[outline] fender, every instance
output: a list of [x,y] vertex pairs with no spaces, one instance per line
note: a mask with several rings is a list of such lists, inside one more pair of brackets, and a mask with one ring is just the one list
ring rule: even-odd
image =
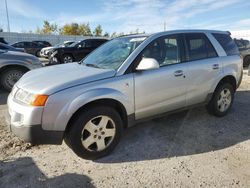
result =
[[13,62],[12,60],[6,60],[5,62],[0,64],[0,71],[3,67],[4,68],[8,66],[21,66],[30,70],[32,69],[27,65],[27,64],[22,61],[17,61]]
[[221,80],[225,77],[228,76],[232,76],[234,77],[236,81],[236,86],[238,82],[237,78],[237,74],[235,70],[234,72],[234,69],[230,70],[229,69],[227,70],[225,71],[227,72],[223,71],[219,74],[217,79],[216,79],[214,83],[210,89],[209,93],[213,93]]
[[82,107],[87,104],[91,102],[95,101],[99,99],[111,99],[115,100],[119,102],[123,105],[127,112],[127,114],[129,114],[133,113],[134,108],[133,101],[130,101],[128,97],[122,93],[120,91],[109,88],[99,88],[97,89],[93,89],[83,93],[67,104],[63,107],[57,116],[55,120],[54,127],[47,127],[45,124],[45,128],[43,124],[43,129],[47,129],[51,130],[51,129],[59,131],[64,131],[70,119],[73,115],[76,112]]

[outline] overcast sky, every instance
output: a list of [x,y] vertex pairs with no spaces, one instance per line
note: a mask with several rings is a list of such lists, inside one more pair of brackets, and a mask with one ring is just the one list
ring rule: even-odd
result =
[[[10,25],[11,31],[16,32],[27,31],[31,30],[35,31],[38,26],[41,27],[44,19],[51,22],[56,23],[60,26],[64,24],[73,22],[82,23],[89,22],[92,28],[98,24],[102,25],[104,30],[111,33],[115,31],[118,32],[125,32],[133,31],[139,28],[139,31],[146,31],[147,33],[161,31],[164,29],[164,23],[165,21],[167,30],[174,29],[181,29],[185,28],[231,30],[250,30],[250,0],[161,0],[93,0],[89,1],[77,0],[7,0],[9,9]],[[7,28],[5,5],[5,0],[0,0],[0,25],[6,32]]]

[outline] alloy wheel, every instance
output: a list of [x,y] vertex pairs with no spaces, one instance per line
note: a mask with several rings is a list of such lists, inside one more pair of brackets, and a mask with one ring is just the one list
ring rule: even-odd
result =
[[110,117],[102,115],[93,118],[89,121],[87,122],[82,131],[81,139],[83,147],[90,151],[98,152],[103,150],[107,148],[112,142],[115,136],[116,132],[115,123]]
[[17,81],[22,77],[24,73],[20,71],[11,71],[11,73],[10,71],[6,77],[5,82],[7,86],[8,84],[8,87],[12,88]]
[[226,88],[222,90],[220,94],[217,102],[218,108],[220,112],[225,112],[230,106],[232,101],[232,97],[231,93],[229,89]]
[[69,56],[65,56],[64,59],[64,63],[72,63],[73,62],[73,58]]

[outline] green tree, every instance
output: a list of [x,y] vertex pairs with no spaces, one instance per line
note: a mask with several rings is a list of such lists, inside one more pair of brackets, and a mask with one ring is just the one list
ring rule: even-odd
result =
[[93,34],[95,35],[93,36],[102,36],[103,29],[102,29],[101,25],[98,25],[95,29]]
[[76,23],[73,23],[69,24],[65,24],[60,30],[60,34],[65,35],[79,35],[79,25]]
[[41,34],[55,34],[57,32],[58,28],[57,24],[53,24],[49,23],[46,19],[43,24],[42,30],[41,28],[40,30],[39,26],[36,31],[36,33]]
[[89,23],[85,24],[80,24],[78,29],[79,35],[88,36],[92,36],[92,34]]

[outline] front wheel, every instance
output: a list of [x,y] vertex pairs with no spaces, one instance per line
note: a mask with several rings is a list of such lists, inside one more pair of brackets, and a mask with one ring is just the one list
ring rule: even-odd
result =
[[63,63],[72,63],[74,59],[73,58],[71,55],[67,54],[65,55],[63,55]]
[[25,71],[21,69],[15,68],[10,68],[12,69],[8,69],[3,72],[0,79],[0,82],[3,88],[8,91],[11,91],[12,88],[17,81],[24,75],[26,71]]
[[122,134],[123,128],[123,124],[120,116],[117,111],[112,108],[108,107],[93,107],[81,113],[75,120],[67,131],[65,140],[67,145],[80,157],[85,159],[89,159],[93,160],[107,155],[113,151],[115,147],[118,143]]
[[235,93],[234,89],[232,85],[228,83],[224,83],[217,87],[215,91],[212,99],[209,103],[207,107],[209,113],[219,117],[225,116],[230,110],[234,99],[234,93]]

